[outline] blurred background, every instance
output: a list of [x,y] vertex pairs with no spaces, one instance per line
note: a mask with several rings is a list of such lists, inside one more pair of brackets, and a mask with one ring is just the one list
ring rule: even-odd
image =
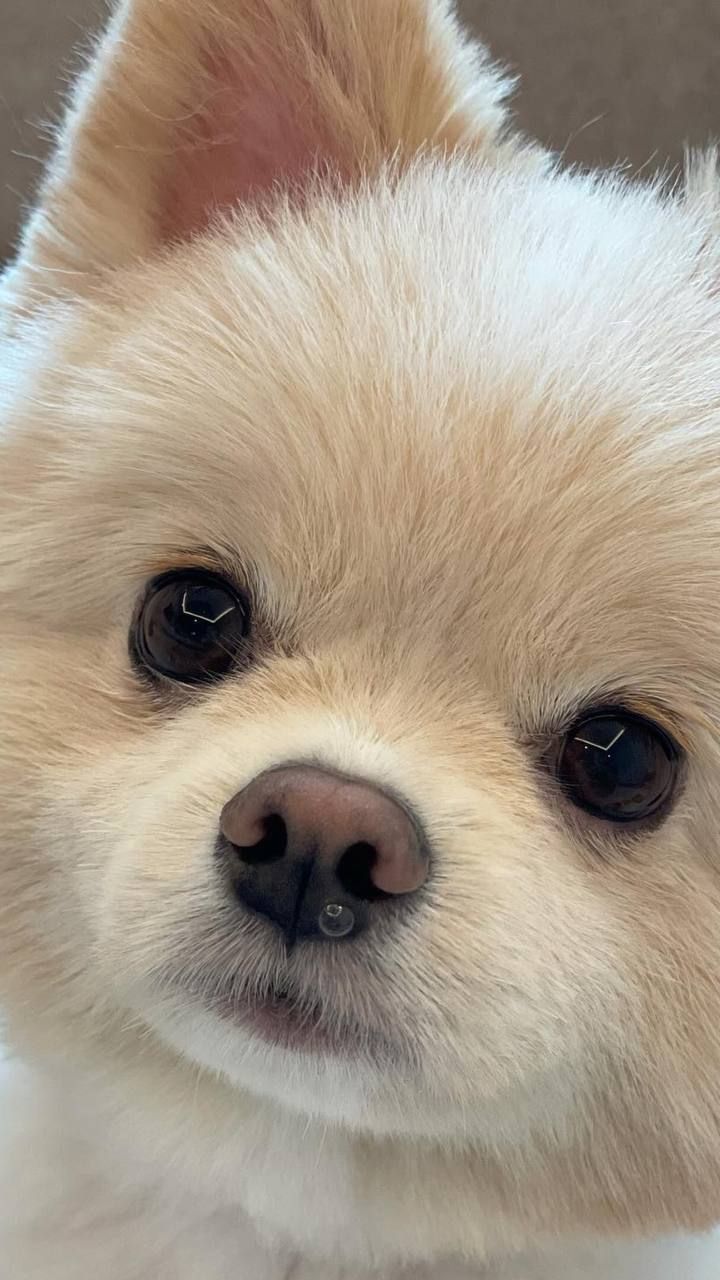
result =
[[[523,76],[514,107],[521,127],[578,163],[610,165],[621,162],[637,172],[678,165],[685,142],[700,146],[720,133],[720,0],[458,0],[463,17],[485,40],[494,55]],[[77,63],[77,50],[103,20],[107,10],[102,0],[0,0],[0,261],[10,253],[22,213],[32,196],[47,142],[40,126],[56,117],[63,88]]]

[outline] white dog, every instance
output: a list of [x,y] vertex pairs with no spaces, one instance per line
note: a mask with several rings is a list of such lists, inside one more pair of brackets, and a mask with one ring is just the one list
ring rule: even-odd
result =
[[441,0],[127,0],[80,86],[16,264],[5,278],[0,515],[0,995],[12,1057],[3,1066],[0,1225],[3,1276],[28,1280],[717,1280],[720,1270],[720,950],[720,187],[712,157],[693,166],[682,192],[566,173],[507,128],[504,78],[464,38]]

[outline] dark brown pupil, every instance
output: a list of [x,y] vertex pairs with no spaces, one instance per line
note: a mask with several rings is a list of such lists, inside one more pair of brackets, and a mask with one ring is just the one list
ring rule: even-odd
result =
[[246,604],[234,590],[219,577],[198,570],[165,575],[149,584],[135,630],[135,645],[139,660],[153,672],[186,683],[194,683],[224,674],[232,667],[248,628],[248,613]]
[[670,738],[656,725],[630,713],[591,715],[575,725],[565,740],[559,760],[559,777],[568,797],[578,806],[601,817],[620,822],[646,818],[657,812],[668,799],[676,781],[678,753]]

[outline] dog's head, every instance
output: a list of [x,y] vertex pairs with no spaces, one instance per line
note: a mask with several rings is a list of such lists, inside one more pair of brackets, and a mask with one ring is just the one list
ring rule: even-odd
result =
[[[320,1119],[388,1162],[405,1151],[383,1184],[389,1240],[407,1208],[408,1140],[429,1192],[403,1247],[434,1238],[472,1249],[502,1221],[508,1239],[557,1230],[643,1230],[708,1222],[720,1211],[720,261],[713,176],[680,197],[548,170],[531,149],[501,135],[503,80],[461,38],[444,5],[423,0],[134,1],[123,9],[82,86],[6,292],[9,378],[1,459],[2,855],[0,859],[2,990],[13,1036],[31,1052],[100,1061],[108,1072],[162,1070],[234,1108]],[[162,1107],[149,1088],[137,1106]],[[448,1194],[429,1194],[440,1173]]]

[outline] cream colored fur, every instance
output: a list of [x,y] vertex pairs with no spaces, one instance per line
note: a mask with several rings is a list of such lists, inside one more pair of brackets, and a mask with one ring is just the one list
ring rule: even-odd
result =
[[[0,1000],[7,1024],[0,1173],[0,1254],[12,1280],[411,1280],[712,1280],[720,1273],[720,1177],[720,201],[714,160],[696,162],[685,192],[563,172],[504,130],[503,79],[463,38],[440,0],[135,0],[121,7],[77,95],[17,264],[6,276],[0,475]],[[270,929],[244,919],[219,886],[212,850],[222,804],[267,766],[310,758],[401,791],[423,816],[436,856],[423,904],[399,924],[341,948],[299,947],[288,959]],[[153,695],[128,662],[127,633],[143,583],[161,568],[212,557],[248,579],[262,629],[257,665],[204,693]],[[553,733],[589,701],[622,696],[666,723],[686,751],[681,795],[663,823],[630,836],[573,810],[542,763]],[[211,1012],[205,998],[239,978],[261,993],[277,973],[367,1036],[391,1035],[396,1054],[342,1059],[281,1051]]]

